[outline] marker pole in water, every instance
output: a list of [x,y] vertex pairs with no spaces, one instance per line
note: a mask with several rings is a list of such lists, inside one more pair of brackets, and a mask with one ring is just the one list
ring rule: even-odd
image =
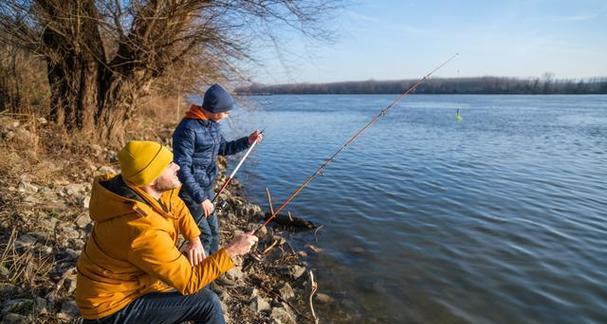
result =
[[292,193],[287,198],[277,209],[272,212],[271,216],[267,218],[265,222],[256,228],[253,232],[253,234],[260,230],[264,226],[268,224],[273,219],[308,185],[318,176],[322,174],[323,170],[332,162],[339,153],[349,146],[366,130],[378,121],[382,117],[386,115],[388,111],[392,108],[403,98],[411,93],[422,83],[426,80],[434,73],[460,54],[456,53],[407,89],[404,93],[401,94],[388,105],[384,108],[364,126],[358,130],[330,157],[310,176]]
[[[246,152],[242,159],[239,162],[228,178],[221,187],[219,191],[216,193],[211,202],[214,203],[220,195],[231,182],[234,178],[235,175],[238,171],[253,149],[256,145],[257,144],[257,140],[255,140],[255,141],[249,148]],[[259,134],[263,134],[264,130],[262,130]]]

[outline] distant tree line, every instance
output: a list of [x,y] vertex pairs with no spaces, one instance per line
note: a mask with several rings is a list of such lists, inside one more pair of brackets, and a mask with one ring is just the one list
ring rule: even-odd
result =
[[[607,94],[607,78],[596,78],[575,80],[571,79],[554,79],[550,77],[526,79],[487,76],[485,77],[450,78],[436,78],[428,80],[417,87],[414,93],[421,94]],[[381,81],[369,80],[367,81],[357,81],[313,84],[309,83],[271,85],[255,84],[235,90],[242,95],[279,94],[396,94],[403,93],[418,80],[407,80]]]

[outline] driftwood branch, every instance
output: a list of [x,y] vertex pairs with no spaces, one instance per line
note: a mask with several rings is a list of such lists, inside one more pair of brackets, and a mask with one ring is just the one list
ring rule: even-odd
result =
[[312,270],[309,270],[310,283],[311,291],[309,297],[309,305],[312,316],[314,320],[314,323],[317,324],[319,323],[319,320],[315,313],[315,311],[313,305],[313,296],[314,296],[316,292],[318,287],[317,283],[314,279],[314,276]]
[[271,195],[268,187],[267,187],[265,188],[268,202],[269,206],[270,213],[273,215],[274,214],[274,210]]

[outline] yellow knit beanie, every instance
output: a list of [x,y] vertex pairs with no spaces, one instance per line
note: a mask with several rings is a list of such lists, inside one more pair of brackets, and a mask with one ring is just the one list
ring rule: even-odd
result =
[[118,154],[118,159],[120,164],[122,176],[125,181],[137,186],[143,186],[151,184],[155,179],[161,175],[164,170],[173,160],[173,153],[167,148],[158,143],[149,141],[130,141],[125,146]]

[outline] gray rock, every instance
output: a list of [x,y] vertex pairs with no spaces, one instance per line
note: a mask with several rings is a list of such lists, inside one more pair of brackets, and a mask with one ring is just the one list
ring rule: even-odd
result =
[[38,226],[42,228],[46,229],[50,231],[54,230],[55,227],[59,221],[57,218],[53,217],[40,217],[38,221]]
[[117,154],[116,152],[112,150],[108,150],[107,155],[106,157],[109,162],[113,163],[118,161]]
[[251,301],[249,305],[250,309],[257,313],[268,310],[271,308],[269,302],[265,299],[259,296],[255,296]]
[[34,305],[34,301],[31,299],[15,299],[6,301],[2,309],[2,314],[15,313],[24,315],[31,314],[33,310]]
[[26,181],[22,180],[21,180],[18,185],[18,191],[25,194],[33,194],[38,192],[39,189],[40,188]]
[[68,248],[63,251],[67,258],[72,259],[74,260],[79,258],[80,254],[80,252],[70,248]]
[[86,193],[87,185],[88,184],[77,183],[73,183],[65,186],[63,190],[64,190],[65,194],[66,194],[70,196],[77,196]]
[[84,240],[80,239],[70,239],[69,242],[71,247],[75,249],[77,251],[82,251],[85,245],[85,244]]
[[250,299],[254,299],[253,298],[258,296],[259,294],[259,290],[256,288],[249,288],[247,292],[250,297]]
[[80,201],[82,207],[86,209],[88,209],[90,204],[90,196],[84,196],[81,201],[81,203]]
[[225,274],[227,278],[233,280],[237,281],[242,279],[244,278],[244,274],[242,271],[241,267],[235,267],[231,269]]
[[285,283],[279,290],[279,292],[281,296],[284,300],[287,300],[294,297],[295,295],[294,291],[291,286],[287,283]]
[[29,321],[27,317],[19,314],[11,313],[7,313],[2,319],[2,323],[9,324],[20,324],[31,323],[31,321]]
[[77,230],[71,227],[63,227],[60,235],[65,239],[67,240],[72,239],[76,239],[80,238],[80,232]]
[[32,248],[37,241],[37,239],[33,236],[28,234],[24,234],[19,237],[15,242],[15,247],[18,249],[23,249]]
[[50,230],[42,230],[30,232],[28,234],[34,237],[39,241],[37,242],[47,242],[54,238],[52,234],[53,234],[53,229],[48,229]]
[[298,265],[291,265],[289,266],[283,267],[283,273],[285,273],[294,279],[298,279],[299,278],[305,273],[306,269],[305,267]]
[[[0,296],[9,296],[16,293],[18,291],[18,287],[12,284],[8,283],[0,283]],[[9,270],[4,267],[2,265],[2,267],[8,271]]]
[[80,315],[79,310],[74,300],[67,300],[62,304],[61,308],[61,312],[56,316],[64,320],[71,320],[75,317]]
[[321,253],[323,250],[322,249],[315,246],[311,244],[307,244],[304,246],[312,251],[312,252],[317,253]]
[[37,245],[35,249],[36,251],[43,255],[48,255],[52,254],[53,250],[54,249],[50,246],[39,244],[41,245]]
[[66,287],[68,295],[70,295],[74,292],[76,288],[77,276],[75,273],[73,273],[66,278],[64,282],[64,286]]
[[257,233],[260,236],[258,237],[263,237],[268,234],[268,230],[266,226],[261,226],[263,227],[260,227]]
[[317,293],[315,296],[315,301],[316,299],[319,303],[326,304],[333,303],[334,301],[334,299],[330,296],[326,294],[322,293]]
[[[83,212],[85,213],[81,213],[74,221],[76,225],[80,228],[84,228],[89,224],[92,222],[88,212]],[[90,202],[90,197],[87,197],[89,200]],[[88,205],[87,207],[84,208],[88,208]]]
[[117,174],[117,171],[113,168],[109,166],[102,166],[96,171],[100,174],[104,174],[103,175],[110,173],[111,174]]
[[277,307],[272,309],[271,316],[272,323],[279,324],[296,324],[295,317],[293,314],[286,309],[282,307]]
[[37,297],[36,296],[34,304],[34,308],[37,314],[42,314],[40,315],[48,314],[48,304],[45,298]]
[[40,189],[39,187],[38,194],[40,195],[48,198],[49,197],[55,196],[55,194],[54,190],[48,187],[41,187]]

